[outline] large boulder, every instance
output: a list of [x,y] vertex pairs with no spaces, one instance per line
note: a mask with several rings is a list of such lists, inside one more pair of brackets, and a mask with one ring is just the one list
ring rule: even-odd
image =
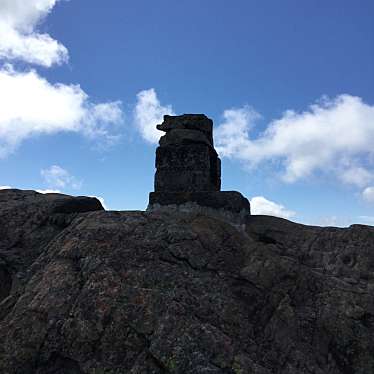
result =
[[[273,217],[249,216],[244,228],[239,229],[228,223],[205,214],[161,211],[149,212],[113,212],[99,211],[61,213],[60,197],[18,191],[0,195],[1,207],[0,268],[4,299],[0,304],[0,373],[44,374],[51,373],[137,373],[316,374],[368,374],[374,372],[374,227],[357,225],[345,229],[304,226]],[[9,287],[9,275],[15,280],[21,271],[22,287]]]
[[0,190],[0,302],[7,298],[0,306],[0,317],[14,304],[32,275],[31,267],[37,258],[42,254],[49,242],[66,228],[78,214],[91,211],[104,210],[98,199],[81,196],[75,197],[56,193],[44,194],[33,191],[25,191],[14,189],[7,190]]

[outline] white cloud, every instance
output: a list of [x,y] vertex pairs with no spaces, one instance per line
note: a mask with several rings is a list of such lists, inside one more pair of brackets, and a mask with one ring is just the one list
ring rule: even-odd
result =
[[253,128],[255,121],[262,117],[254,109],[248,106],[243,106],[245,107],[225,110],[223,114],[224,121],[220,125],[215,131],[216,150],[224,157],[235,157],[244,159],[244,154],[242,154],[243,150],[249,146],[250,146],[250,142],[248,134],[249,130]]
[[57,193],[61,193],[61,191],[60,190],[48,189],[36,189],[35,191],[42,194]]
[[339,176],[340,178],[344,183],[356,185],[358,187],[363,187],[367,185],[371,182],[374,181],[374,173],[370,172],[366,169],[362,167],[357,165],[355,166],[352,165],[345,170],[342,170],[340,175]]
[[263,162],[277,162],[277,166],[281,165],[283,181],[292,182],[304,178],[317,172],[333,175],[344,182],[359,185],[363,185],[373,178],[373,173],[363,166],[362,159],[369,165],[374,161],[374,107],[363,102],[361,98],[348,95],[341,95],[332,100],[324,98],[319,102],[310,106],[308,110],[300,113],[290,110],[285,112],[282,118],[272,121],[263,132],[256,138],[252,139],[250,132],[258,116],[253,110],[247,107],[224,111],[224,121],[216,131],[216,142],[219,153],[223,156],[236,158],[253,167]]
[[162,106],[158,98],[155,90],[152,87],[151,89],[142,91],[137,94],[137,102],[135,107],[134,114],[135,123],[144,139],[150,143],[157,143],[162,134],[163,133],[156,129],[156,125],[162,123],[164,115],[175,115],[170,105],[166,106]]
[[0,72],[0,158],[3,158],[13,151],[23,140],[33,135],[50,134],[64,131],[79,132],[89,137],[98,139],[105,142],[113,141],[112,129],[114,124],[121,122],[122,114],[120,102],[101,103],[96,105],[90,102],[87,94],[77,85],[51,84],[34,71],[20,73],[13,70],[11,66],[5,66]]
[[57,165],[53,165],[46,169],[41,170],[41,174],[48,186],[53,187],[64,189],[64,188],[81,189],[82,182],[75,177],[71,175],[68,171]]
[[256,215],[267,215],[279,217],[289,219],[295,216],[296,214],[295,212],[287,209],[282,205],[269,200],[262,196],[257,196],[250,199],[251,207],[251,214]]
[[0,0],[0,58],[4,58],[10,60],[18,59],[30,63],[49,67],[55,64],[61,64],[68,61],[68,51],[64,46],[47,34],[42,34],[37,32],[37,27],[49,13],[55,5],[58,0]]
[[362,193],[362,196],[364,200],[370,203],[374,203],[374,186],[369,186],[364,189]]
[[11,189],[12,187],[4,185],[5,186],[0,186],[0,190]]
[[[77,85],[51,84],[34,70],[16,72],[11,64],[0,66],[0,158],[4,158],[10,153],[25,139],[31,136],[43,134],[52,134],[63,131],[79,132],[91,138],[99,139],[102,144],[112,143],[118,138],[113,133],[113,125],[122,121],[121,102],[112,102],[95,104],[90,101],[87,94]],[[38,34],[38,27],[59,0],[0,0],[0,60],[22,60],[28,63],[38,64],[46,67],[67,62],[68,58],[68,50],[47,34]]]

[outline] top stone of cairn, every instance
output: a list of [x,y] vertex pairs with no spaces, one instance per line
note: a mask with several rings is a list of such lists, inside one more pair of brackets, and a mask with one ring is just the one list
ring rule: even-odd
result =
[[166,132],[166,136],[163,136],[160,140],[160,146],[178,143],[183,143],[188,144],[189,142],[198,143],[204,143],[213,147],[213,121],[203,114],[186,114],[182,115],[176,116],[165,115],[163,123],[156,126],[158,130]]

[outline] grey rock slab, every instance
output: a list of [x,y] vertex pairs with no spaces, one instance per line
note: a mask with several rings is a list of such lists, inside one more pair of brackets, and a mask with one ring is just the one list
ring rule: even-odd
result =
[[176,129],[183,129],[196,130],[201,132],[205,134],[208,139],[210,144],[213,146],[213,139],[212,135],[213,127],[213,121],[203,114],[186,114],[182,115],[176,116],[165,115],[163,123],[156,126],[158,130],[166,132]]
[[[14,208],[0,211],[2,219],[0,246],[5,268],[13,277],[15,268],[31,275],[24,278],[22,287],[15,289],[0,303],[0,309],[7,303],[7,311],[0,319],[0,373],[44,374],[52,372],[93,373],[119,373],[328,374],[366,374],[374,372],[374,227],[355,225],[345,229],[306,226],[269,216],[249,216],[243,231],[223,221],[199,212],[160,211],[140,212],[115,212],[95,211],[77,214],[62,227],[47,223],[52,213],[53,197],[19,191],[5,195],[0,193],[0,206]],[[27,238],[12,244],[11,238]]]

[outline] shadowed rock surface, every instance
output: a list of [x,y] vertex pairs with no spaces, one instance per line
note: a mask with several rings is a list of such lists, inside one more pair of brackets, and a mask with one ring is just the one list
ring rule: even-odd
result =
[[51,373],[155,373],[302,374],[368,374],[374,372],[374,227],[354,225],[347,229],[311,227],[268,216],[249,216],[244,232],[215,218],[195,213],[139,212],[104,212],[97,199],[69,197],[57,194],[43,195],[30,191],[6,190],[0,192],[0,373],[44,374]]

